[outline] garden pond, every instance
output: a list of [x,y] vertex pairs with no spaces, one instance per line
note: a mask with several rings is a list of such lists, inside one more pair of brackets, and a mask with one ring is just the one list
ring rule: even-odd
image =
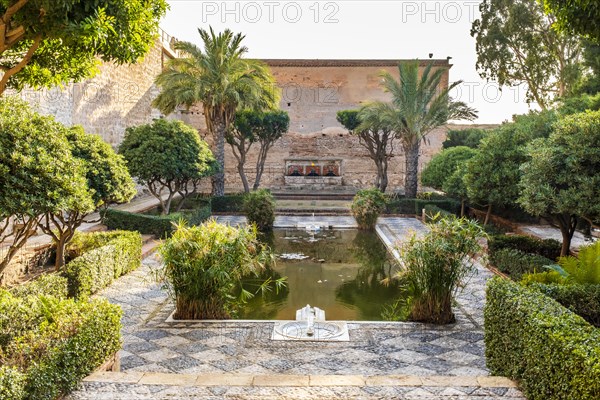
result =
[[[355,230],[335,230],[327,229],[314,232],[296,229],[276,229],[263,240],[271,247],[276,261],[263,278],[287,278],[287,287],[277,293],[275,289],[264,296],[257,295],[246,304],[237,317],[243,319],[259,319],[294,320],[296,311],[308,304],[324,309],[327,320],[369,321],[382,320],[382,314],[387,304],[393,303],[402,293],[398,285],[394,280],[386,284],[382,283],[396,273],[398,267],[384,245],[375,233]],[[248,281],[249,289],[252,284]]]

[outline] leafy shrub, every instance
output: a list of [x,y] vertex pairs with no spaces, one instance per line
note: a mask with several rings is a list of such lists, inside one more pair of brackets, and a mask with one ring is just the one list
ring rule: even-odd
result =
[[477,148],[482,139],[490,132],[482,129],[470,128],[472,129],[456,130],[449,130],[447,134],[447,139],[442,143],[443,149],[461,146],[465,146],[473,149]]
[[494,278],[488,282],[486,301],[484,312],[486,363],[492,374],[505,376],[517,381],[529,400],[566,399],[590,400],[600,398],[600,380],[598,376],[600,369],[600,331],[589,324],[585,320],[542,293],[501,278]]
[[[158,249],[166,266],[157,272],[160,278],[165,281],[166,287],[176,303],[175,319],[224,319],[236,314],[240,305],[255,294],[244,290],[240,291],[242,278],[248,275],[259,276],[268,257],[268,253],[257,239],[257,232],[254,226],[238,228],[219,224],[214,220],[209,220],[200,226],[194,227],[179,226],[171,238],[167,239]],[[268,279],[258,290],[268,287],[273,283]],[[232,295],[237,292],[242,293],[237,299]]]
[[426,222],[428,222],[442,218],[448,217],[452,215],[455,215],[437,206],[430,204],[426,204],[423,208],[425,212],[425,218]]
[[528,273],[523,274],[520,283],[526,286],[537,283],[544,284],[565,284],[565,278],[555,271],[544,271],[546,272]]
[[21,336],[26,332],[40,325],[43,320],[43,317],[38,299],[31,296],[21,298],[13,296],[10,292],[0,289],[0,349],[4,348],[8,343]]
[[[91,233],[92,238],[86,242],[97,244],[106,241],[105,245],[86,252],[68,263],[64,273],[68,280],[69,295],[75,297],[88,296],[109,285],[114,279],[135,269],[141,265],[141,253],[142,243],[139,232],[122,231],[115,232],[103,232]],[[80,242],[85,243],[85,239]]]
[[600,327],[600,285],[596,284],[573,284],[569,285],[559,284],[536,284],[529,285],[529,287],[539,291],[555,300],[570,310],[577,314],[596,327]]
[[103,214],[103,223],[110,229],[119,229],[132,231],[136,231],[143,234],[151,234],[161,238],[168,237],[173,233],[175,225],[180,219],[184,219],[189,225],[198,225],[210,217],[210,209],[207,204],[206,206],[192,211],[183,211],[160,216],[132,213],[109,208]]
[[26,376],[16,368],[2,365],[0,368],[0,399],[19,400],[25,398],[25,392]]
[[552,260],[556,260],[560,255],[561,243],[553,239],[545,239],[543,240],[534,238],[524,235],[499,235],[493,236],[488,241],[488,252],[491,258],[494,254],[494,253],[502,249],[515,249],[530,254],[537,254]]
[[257,228],[261,231],[272,230],[275,217],[275,201],[269,190],[262,189],[260,190],[254,191],[247,194],[244,199],[244,212],[247,216],[248,222],[256,224]]
[[422,171],[421,176],[421,181],[422,185],[441,190],[448,179],[458,168],[461,165],[474,156],[477,152],[476,150],[463,146],[459,146],[443,150],[432,158]]
[[577,257],[570,256],[560,257],[558,260],[558,265],[552,265],[550,268],[565,277],[567,282],[571,282],[584,284],[600,284],[600,240],[593,244],[581,247]]
[[244,205],[244,201],[245,193],[240,193],[238,194],[233,194],[216,197],[212,197],[211,201],[212,213],[239,213],[243,211]]
[[[41,322],[4,345],[0,354],[0,360],[4,366],[0,371],[0,390],[12,393],[18,397],[7,397],[16,400],[20,398],[29,399],[53,400],[62,396],[75,388],[81,379],[98,367],[120,348],[121,311],[119,307],[103,299],[99,300],[76,302],[72,300],[61,300],[50,297],[35,298],[35,309],[40,310]],[[24,303],[20,309],[24,309],[33,298],[16,300]]]
[[465,278],[474,272],[472,258],[481,248],[478,239],[485,234],[475,222],[454,217],[444,218],[435,223],[428,224],[429,232],[419,239],[415,234],[400,247],[400,257],[403,268],[399,274],[399,279],[406,287],[411,298],[407,305],[410,309],[409,319],[440,324],[450,323],[454,321],[454,315],[452,311],[452,299]]
[[67,298],[68,294],[67,283],[67,278],[58,274],[53,273],[42,275],[31,281],[10,289],[11,294],[17,297],[36,296],[40,295],[51,296],[58,298]]
[[553,264],[553,261],[537,254],[528,254],[518,250],[508,248],[504,248],[494,252],[489,259],[490,263],[502,272],[508,274],[512,279],[516,281],[520,280],[524,273],[544,272],[544,266]]
[[388,200],[387,203],[385,213],[388,214],[398,214],[421,215],[423,208],[428,205],[436,206],[452,214],[457,215],[460,213],[461,204],[458,200],[447,198],[440,199],[435,197],[430,199],[415,199],[401,198]]
[[365,190],[360,190],[354,197],[351,209],[353,215],[357,222],[359,229],[371,230],[375,228],[378,216],[385,210],[386,203],[386,199],[383,193],[377,189],[367,189]]

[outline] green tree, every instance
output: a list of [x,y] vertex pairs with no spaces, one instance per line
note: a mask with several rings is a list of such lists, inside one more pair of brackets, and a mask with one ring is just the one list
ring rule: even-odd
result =
[[466,167],[467,161],[462,162],[464,163],[459,164],[452,174],[446,179],[441,189],[448,195],[455,198],[459,199],[461,202],[461,211],[460,216],[463,217],[465,216],[465,211],[466,203],[468,199],[468,193],[464,178],[466,171]]
[[257,134],[258,142],[260,145],[256,166],[256,172],[255,181],[253,186],[253,190],[257,190],[259,187],[261,178],[264,171],[264,166],[268,152],[280,137],[289,130],[289,116],[286,111],[276,110],[278,111],[265,112],[263,115],[263,121],[261,129],[258,130]]
[[210,30],[198,29],[205,49],[201,49],[190,42],[177,42],[174,47],[185,56],[168,61],[163,72],[157,77],[156,83],[162,91],[152,103],[165,114],[171,113],[179,106],[190,107],[197,103],[202,103],[208,131],[214,138],[213,150],[220,168],[213,178],[213,196],[224,196],[225,137],[234,120],[236,111],[243,109],[253,109],[264,110],[274,108],[278,101],[279,93],[276,89],[274,79],[264,62],[243,58],[248,49],[241,44],[245,36],[226,30],[222,33],[216,34],[211,27]]
[[488,223],[493,206],[505,206],[514,205],[519,195],[519,182],[521,177],[520,166],[527,161],[527,153],[525,147],[530,141],[536,138],[549,136],[556,118],[556,113],[549,111],[539,113],[533,112],[526,115],[516,116],[513,122],[504,124],[491,132],[480,144],[478,153],[466,163],[466,173],[464,177],[469,199],[473,202],[488,206],[484,224]]
[[529,161],[522,166],[523,176],[520,183],[521,193],[519,202],[525,210],[535,215],[540,215],[552,221],[561,229],[562,240],[561,256],[569,255],[571,240],[577,224],[577,216],[596,221],[600,216],[600,204],[597,199],[600,194],[600,111],[570,115],[559,121],[548,138],[541,138],[531,143],[528,147]]
[[81,163],[82,172],[86,179],[87,184],[79,190],[66,207],[58,211],[46,213],[39,225],[43,231],[51,237],[56,248],[56,261],[55,266],[58,271],[65,264],[65,247],[71,240],[75,233],[91,212],[112,203],[126,203],[136,194],[135,185],[130,175],[122,156],[116,154],[112,147],[99,136],[85,133],[82,127],[76,126],[66,130],[66,136],[70,146],[73,157]]
[[348,130],[350,134],[358,137],[360,145],[364,147],[368,152],[369,156],[376,165],[377,173],[374,186],[383,193],[385,192],[388,184],[388,178],[387,173],[389,160],[393,155],[393,144],[396,134],[387,126],[382,126],[378,114],[365,112],[364,106],[360,111],[356,110],[350,110],[338,111],[337,116],[337,120]]
[[500,85],[515,86],[527,84],[527,101],[534,101],[543,109],[547,109],[555,96],[562,97],[568,94],[579,78],[579,63],[581,51],[579,38],[558,32],[552,27],[556,19],[551,15],[546,15],[541,5],[535,0],[484,0],[480,5],[481,17],[473,22],[470,35],[476,38],[477,66],[481,78],[496,80]]
[[436,189],[441,190],[447,180],[461,164],[470,159],[477,153],[477,151],[468,147],[463,146],[459,146],[443,150],[432,158],[422,171],[421,176],[421,181],[422,185],[431,187]]
[[545,8],[546,12],[556,16],[556,24],[560,30],[571,34],[584,36],[596,41],[600,41],[600,26],[597,24],[600,19],[600,4],[594,0],[538,0]]
[[470,129],[456,130],[448,130],[447,136],[446,140],[442,143],[442,147],[445,149],[453,147],[466,146],[472,148],[476,148],[484,137],[488,134],[488,130],[483,129],[471,128]]
[[432,130],[444,124],[449,120],[467,119],[472,120],[477,117],[476,111],[462,102],[452,101],[449,96],[449,91],[461,83],[461,81],[454,82],[447,88],[441,88],[440,84],[446,69],[440,68],[434,69],[432,63],[428,64],[420,74],[419,67],[419,60],[399,63],[399,81],[390,73],[386,71],[381,72],[383,91],[391,94],[393,100],[389,103],[379,102],[368,103],[361,109],[360,118],[366,124],[374,124],[378,129],[394,132],[401,142],[403,147],[405,159],[405,193],[407,197],[412,198],[416,197],[418,184],[418,165],[420,144]]
[[148,52],[157,36],[159,20],[165,15],[168,3],[164,0],[97,0],[91,1],[69,0],[1,0],[0,5],[0,69],[2,73],[0,80],[0,95],[8,88],[22,89],[26,84],[35,88],[48,87],[70,81],[78,81],[91,76],[97,71],[97,58],[118,63],[133,63]]
[[34,233],[38,223],[45,213],[67,209],[75,194],[85,189],[86,182],[81,170],[81,164],[71,153],[66,136],[66,129],[51,117],[42,116],[32,111],[27,103],[14,97],[1,97],[0,102],[0,188],[0,243],[8,242],[9,246],[3,254],[0,263],[0,273],[4,270],[13,257],[26,243],[28,238]]
[[196,193],[201,179],[213,173],[218,167],[207,144],[201,140],[196,130],[180,121],[171,121],[164,119],[157,119],[153,123],[127,128],[124,139],[119,148],[119,153],[126,159],[130,174],[137,178],[138,182],[148,187],[149,192],[158,199],[161,206],[162,214],[169,214],[173,199],[177,193],[182,197],[179,208],[183,205],[185,199]]

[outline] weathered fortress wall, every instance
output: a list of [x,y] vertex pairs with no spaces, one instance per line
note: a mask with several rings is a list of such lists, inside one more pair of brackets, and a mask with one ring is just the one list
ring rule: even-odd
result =
[[[386,70],[398,77],[397,60],[265,60],[270,66],[282,94],[280,107],[291,115],[290,132],[275,144],[268,156],[262,180],[262,187],[275,187],[284,185],[285,159],[302,157],[306,159],[333,158],[342,159],[343,184],[367,188],[374,181],[376,172],[373,164],[356,138],[349,135],[336,120],[336,111],[357,108],[366,101],[390,99],[379,87],[381,70]],[[138,65],[120,66],[110,63],[100,64],[100,74],[85,82],[47,91],[26,91],[22,93],[40,112],[55,115],[58,120],[68,125],[78,124],[83,126],[87,132],[101,135],[105,141],[116,147],[122,140],[126,127],[150,122],[162,114],[151,106],[151,101],[159,92],[152,82],[161,70],[165,60],[173,54],[163,42],[159,41]],[[168,117],[180,119],[198,129],[202,137],[210,143],[213,139],[207,136],[201,107],[196,106],[189,110],[179,111]],[[421,149],[421,165],[425,164],[439,150],[448,128],[442,127],[431,133]],[[404,178],[404,163],[400,143],[396,142],[396,155],[389,163],[389,188],[402,186]],[[226,147],[226,191],[239,191],[242,187],[236,168],[236,161],[230,149]],[[449,78],[448,73],[451,66],[446,60],[433,60],[435,67],[446,69],[440,86],[447,87]],[[249,180],[253,181],[257,151],[255,147],[250,153],[246,168]],[[471,126],[449,126],[453,129],[463,129]]]

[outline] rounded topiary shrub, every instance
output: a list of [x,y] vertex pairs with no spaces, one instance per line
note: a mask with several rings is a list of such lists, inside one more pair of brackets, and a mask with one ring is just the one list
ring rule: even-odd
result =
[[360,190],[355,196],[351,207],[352,213],[357,222],[359,229],[371,230],[375,227],[378,216],[385,210],[386,202],[384,194],[377,189],[368,189],[364,190]]
[[275,202],[271,193],[265,189],[254,191],[247,194],[244,199],[244,211],[249,223],[254,223],[260,231],[267,231],[272,229],[275,217]]

